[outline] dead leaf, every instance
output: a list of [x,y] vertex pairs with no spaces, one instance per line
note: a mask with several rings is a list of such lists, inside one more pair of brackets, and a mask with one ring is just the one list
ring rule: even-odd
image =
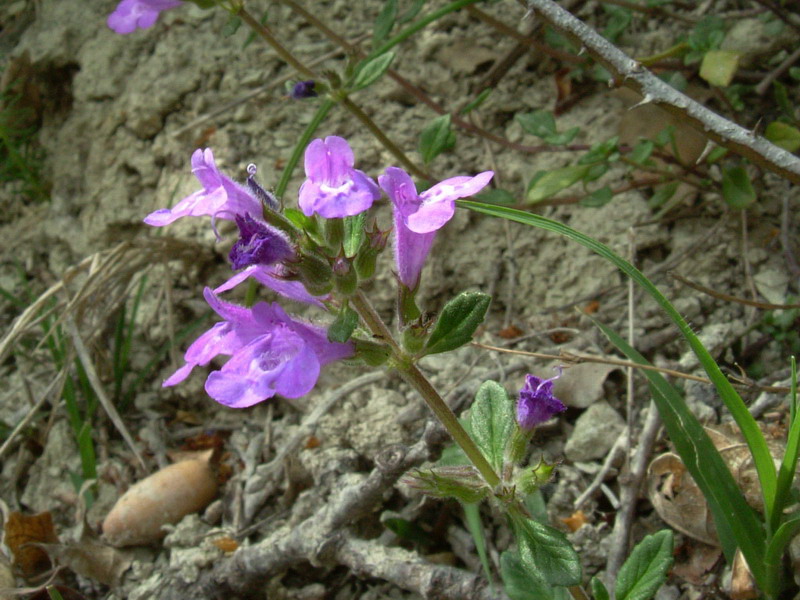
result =
[[103,543],[85,534],[81,541],[61,544],[48,544],[42,545],[57,564],[65,566],[80,575],[115,588],[119,583],[122,575],[130,566],[133,560],[132,555]]
[[509,325],[509,326],[499,331],[498,334],[502,339],[514,339],[520,337],[523,333],[521,329],[514,325]]
[[575,532],[585,525],[588,521],[587,517],[582,510],[578,510],[568,517],[559,519],[567,526],[570,532]]
[[715,567],[722,556],[721,549],[707,544],[690,541],[683,547],[688,560],[676,563],[671,572],[676,576],[694,585],[699,586],[706,585],[708,575]]
[[595,363],[581,363],[564,370],[563,375],[554,382],[553,392],[565,405],[576,408],[586,408],[599,400],[603,397],[603,385],[609,374],[619,368],[618,366]]
[[215,539],[212,542],[215,546],[223,552],[228,553],[234,552],[239,546],[238,542],[232,538],[227,536]]
[[19,512],[11,512],[5,524],[5,542],[14,556],[14,563],[21,571],[25,578],[30,578],[51,568],[47,553],[38,545],[44,543],[57,543],[58,539],[53,524],[52,516],[48,511],[34,515],[25,515]]
[[737,549],[733,561],[731,578],[729,594],[732,600],[752,600],[760,595],[756,587],[752,574],[747,563],[740,550]]

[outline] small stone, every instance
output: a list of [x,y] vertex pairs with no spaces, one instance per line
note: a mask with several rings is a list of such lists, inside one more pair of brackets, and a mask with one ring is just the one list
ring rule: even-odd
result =
[[608,403],[603,401],[590,406],[576,422],[574,430],[565,447],[565,454],[568,459],[574,462],[588,461],[604,457],[609,451],[625,427],[623,419]]

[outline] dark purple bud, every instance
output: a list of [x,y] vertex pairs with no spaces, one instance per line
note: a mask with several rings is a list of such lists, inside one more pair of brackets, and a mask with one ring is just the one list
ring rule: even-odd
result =
[[308,81],[302,81],[298,82],[294,85],[290,95],[291,98],[297,100],[319,96],[315,90],[315,81],[310,80]]
[[255,219],[249,215],[240,215],[236,214],[235,219],[240,231],[240,238],[233,246],[229,255],[233,268],[237,270],[252,265],[270,265],[294,258],[295,253],[287,236],[279,230]]
[[566,410],[565,405],[553,395],[553,382],[557,377],[545,380],[528,373],[524,387],[520,391],[517,406],[517,421],[521,429],[528,431],[549,420],[556,414]]
[[247,167],[248,177],[246,181],[249,190],[264,204],[274,211],[280,211],[280,204],[275,195],[265,189],[256,181],[255,177],[257,170],[257,166],[251,163]]

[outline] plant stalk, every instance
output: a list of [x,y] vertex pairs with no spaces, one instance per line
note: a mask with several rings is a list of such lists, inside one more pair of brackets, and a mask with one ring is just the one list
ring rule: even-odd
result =
[[420,394],[434,414],[477,469],[491,488],[496,488],[501,480],[479,449],[458,421],[457,417],[423,374],[402,350],[384,322],[376,312],[361,290],[351,300],[351,305],[358,313],[371,332],[391,347],[395,357],[395,367],[404,381],[410,385]]

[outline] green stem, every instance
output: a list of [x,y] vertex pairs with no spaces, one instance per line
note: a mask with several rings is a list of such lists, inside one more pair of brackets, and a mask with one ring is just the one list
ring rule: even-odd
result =
[[317,75],[309,68],[296,58],[273,36],[268,28],[263,25],[246,10],[243,6],[238,6],[235,13],[279,55],[279,57],[301,74],[310,79],[318,79]]
[[306,127],[294,148],[292,153],[282,173],[275,190],[276,195],[281,201],[295,168],[314,134],[331,109],[335,106],[335,101],[329,99],[325,99],[317,110],[312,119]]
[[477,2],[477,0],[457,0],[435,11],[415,22],[407,28],[388,40],[381,46],[370,53],[369,58],[381,55],[400,43],[432,22],[449,13],[453,12],[470,4]]
[[351,304],[372,333],[390,346],[395,356],[395,366],[404,381],[410,385],[422,396],[426,403],[454,440],[461,448],[472,463],[479,471],[488,485],[495,489],[500,483],[500,479],[474,442],[461,425],[455,415],[443,399],[422,373],[409,359],[402,350],[385,324],[361,291],[351,298]]
[[406,169],[418,177],[429,181],[432,177],[426,172],[415,165],[398,146],[387,137],[380,128],[363,110],[350,100],[347,96],[342,96],[341,101],[342,105],[366,127],[378,140],[391,153],[404,165]]

